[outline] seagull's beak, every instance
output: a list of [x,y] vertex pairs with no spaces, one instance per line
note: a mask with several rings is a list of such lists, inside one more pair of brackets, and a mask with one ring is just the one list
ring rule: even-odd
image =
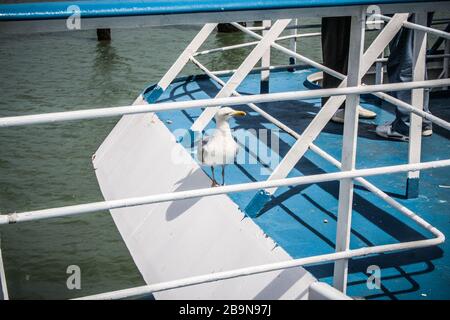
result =
[[245,116],[246,114],[246,112],[242,111],[234,111],[232,114],[232,116]]

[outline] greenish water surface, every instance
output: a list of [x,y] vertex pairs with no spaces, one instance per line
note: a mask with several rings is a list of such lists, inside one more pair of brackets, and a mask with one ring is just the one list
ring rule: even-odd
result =
[[[197,26],[174,27],[121,30],[113,30],[111,43],[98,43],[94,31],[86,31],[9,36],[0,36],[0,116],[9,116],[125,105],[131,104],[145,86],[157,82],[199,30]],[[108,211],[72,217],[17,224],[0,227],[3,254],[11,299],[65,299],[136,286],[144,283]],[[91,163],[91,157],[118,120],[118,118],[103,119],[2,129],[0,135],[0,210],[2,214],[103,200]],[[199,57],[212,70],[236,68],[250,49],[239,50]],[[213,48],[254,40],[240,33],[221,34],[213,33],[203,48]],[[68,276],[66,272],[68,265],[78,265],[81,269],[81,290],[69,290],[65,284]],[[315,59],[320,57],[320,38],[309,38],[302,41],[305,54]],[[284,54],[274,53],[272,63],[286,64],[288,59]],[[183,69],[183,74],[199,73],[198,69],[191,65]]]

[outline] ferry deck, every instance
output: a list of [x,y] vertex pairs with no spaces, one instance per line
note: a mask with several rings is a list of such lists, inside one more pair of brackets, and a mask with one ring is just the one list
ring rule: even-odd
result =
[[[445,238],[450,232],[449,216],[450,160],[448,94],[449,32],[425,27],[426,10],[450,10],[450,1],[388,0],[296,0],[244,2],[238,0],[218,1],[128,1],[26,2],[0,5],[0,33],[75,31],[66,21],[80,19],[83,29],[146,27],[175,24],[201,24],[202,29],[159,82],[146,88],[131,105],[87,110],[0,118],[0,128],[116,116],[122,117],[91,159],[105,201],[0,215],[0,225],[81,214],[109,209],[118,229],[147,285],[81,298],[86,299],[119,299],[152,295],[160,299],[450,299],[449,245]],[[322,17],[352,15],[350,65],[347,77],[301,55],[294,40],[290,49],[276,44],[285,30],[289,30],[288,38],[293,40],[302,37],[297,32],[298,21],[305,16]],[[230,124],[245,161],[226,166],[225,185],[212,188],[210,167],[200,166],[195,157],[199,136],[215,127],[214,114],[223,105],[246,111],[245,117],[231,119]],[[254,47],[238,69],[226,72],[211,72],[195,58],[205,40],[221,22],[232,22],[237,29],[255,37]],[[414,81],[389,85],[378,78],[373,84],[362,85],[364,76],[372,65],[378,67],[385,49],[402,26],[415,31]],[[406,105],[415,124],[408,143],[380,139],[375,133],[376,125],[393,119],[395,106],[403,103],[388,95],[394,90],[413,90],[413,102]],[[427,36],[429,32],[444,39],[445,50],[440,54],[442,73],[431,79],[425,78]],[[367,49],[363,46],[368,6],[372,3],[380,9],[383,28]],[[321,90],[310,78],[319,71],[330,73],[343,81],[339,88]],[[346,97],[348,114],[345,126],[328,121]],[[279,50],[287,54],[288,66],[270,66],[270,50]],[[418,128],[422,117],[434,122],[433,135],[422,139]],[[179,77],[184,66],[192,61],[205,75]],[[357,104],[377,113],[377,119],[358,121]],[[431,88],[430,114],[423,113],[420,98],[426,88]],[[234,21],[264,21],[261,28],[244,27]],[[0,277],[3,298],[8,298],[6,287],[7,276]],[[369,281],[375,271],[381,283],[374,287]],[[178,164],[171,155],[175,150],[186,161]],[[321,96],[330,96],[329,102],[322,107]],[[416,13],[413,23],[405,12]],[[255,148],[248,148],[248,141],[256,141]]]

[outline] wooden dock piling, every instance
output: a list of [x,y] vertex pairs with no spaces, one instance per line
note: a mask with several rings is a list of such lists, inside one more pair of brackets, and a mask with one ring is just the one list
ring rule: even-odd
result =
[[97,37],[98,41],[111,41],[111,29],[107,28],[103,29],[97,29]]
[[[236,32],[240,30],[238,29],[229,23],[219,23],[217,27],[218,32],[223,33],[227,33]],[[239,22],[240,25],[246,26],[246,22]]]

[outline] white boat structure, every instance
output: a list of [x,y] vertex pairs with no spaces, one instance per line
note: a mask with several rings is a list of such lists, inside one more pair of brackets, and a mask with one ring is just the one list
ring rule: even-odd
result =
[[[437,246],[445,241],[444,233],[389,194],[365,178],[396,173],[407,173],[409,183],[418,181],[422,170],[442,168],[450,165],[450,159],[421,160],[421,122],[424,117],[446,131],[450,129],[448,121],[423,111],[424,88],[445,88],[450,86],[448,71],[450,33],[426,26],[426,11],[450,11],[450,1],[381,0],[377,1],[266,0],[250,3],[234,0],[174,1],[129,1],[83,1],[0,5],[0,32],[38,32],[67,30],[66,20],[75,14],[69,7],[76,5],[83,29],[141,27],[182,24],[204,24],[199,32],[157,84],[145,90],[132,105],[75,111],[0,118],[0,131],[10,127],[117,116],[121,119],[93,156],[93,165],[105,201],[63,207],[0,215],[2,225],[88,213],[108,209],[123,239],[147,285],[80,298],[85,299],[125,299],[151,294],[157,299],[351,299],[347,291],[350,259]],[[210,126],[214,114],[221,106],[244,105],[257,116],[295,139],[279,164],[270,169],[271,173],[267,179],[232,184],[211,188],[211,180],[192,155],[190,139],[197,136]],[[281,234],[259,224],[256,216],[282,187],[312,185],[339,180],[338,206],[333,239],[335,247],[326,253],[302,255],[272,237]],[[356,111],[361,95],[370,95],[406,109],[412,114],[407,163],[357,169],[358,115]],[[391,207],[408,222],[430,234],[425,238],[354,247],[350,246],[355,183],[361,186],[381,203]],[[352,16],[350,61],[348,77],[304,56],[296,40],[321,34],[300,34],[302,17]],[[295,90],[247,95],[239,90],[241,84],[250,78],[266,88],[269,77],[306,67],[305,65],[343,80],[337,89]],[[383,83],[383,52],[401,27],[415,30],[413,82]],[[301,132],[294,130],[275,116],[261,104],[317,99],[326,96],[331,97]],[[335,112],[346,99],[346,110],[342,144],[335,147],[343,151],[339,161],[315,142]],[[230,22],[238,29],[255,38],[255,42],[201,51],[202,45],[221,22]],[[254,47],[236,70],[212,71],[199,61],[199,56],[243,47]],[[213,81],[218,88],[213,97],[172,101],[164,96],[174,83],[193,83],[202,79]],[[288,177],[309,150],[336,168],[333,172]],[[445,39],[445,52],[430,58],[439,59],[435,79],[425,80],[427,34],[432,34]],[[369,5],[377,5],[381,13],[375,17],[384,28],[365,51],[364,37],[368,23]],[[180,111],[196,113],[186,135],[179,140],[162,115],[170,113],[177,124],[184,123]],[[334,263],[332,283],[320,281],[307,266]],[[200,79],[177,78],[187,63],[194,63],[206,76]],[[291,60],[290,66],[271,66],[270,50],[282,51]],[[398,90],[412,90],[412,103],[408,104],[393,97],[390,93]],[[244,206],[229,195],[246,192],[254,194]],[[261,27],[246,27],[234,21],[264,21]],[[373,84],[362,85],[368,72],[375,74]],[[277,43],[281,39],[291,39],[291,47],[285,47]],[[186,161],[174,161],[174,153]],[[2,275],[1,283],[5,289],[6,280]],[[407,20],[414,13],[414,23]]]
[[[1,250],[1,246],[0,247],[0,300],[7,300],[9,299],[7,286],[6,281],[6,277],[3,262],[2,254]],[[1,242],[0,240],[0,246],[1,244]]]

